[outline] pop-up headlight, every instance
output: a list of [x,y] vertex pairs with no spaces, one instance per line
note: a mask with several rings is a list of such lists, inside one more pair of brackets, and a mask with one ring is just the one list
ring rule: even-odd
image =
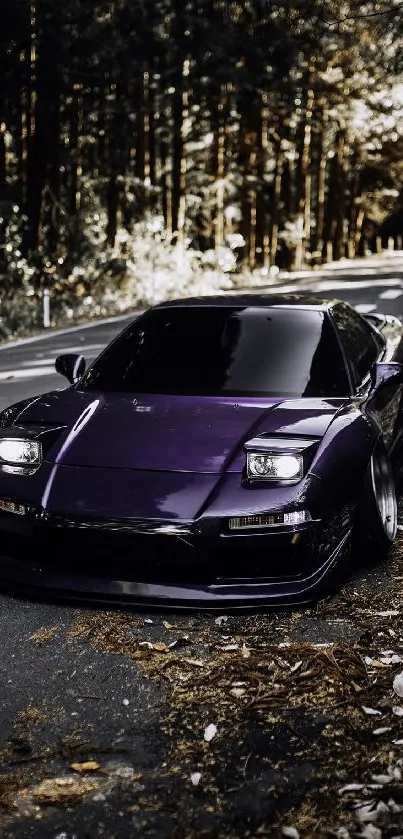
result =
[[262,435],[249,441],[245,444],[246,454],[246,475],[250,482],[259,481],[286,484],[296,483],[302,479],[318,445],[318,439],[278,436],[268,437]]
[[302,477],[303,471],[303,459],[301,454],[279,454],[275,453],[265,454],[261,452],[247,452],[247,473],[249,478],[256,478],[278,480],[298,480]]
[[42,461],[42,446],[40,441],[34,440],[9,437],[0,439],[0,465],[5,464],[15,466],[25,466],[36,467],[40,465]]

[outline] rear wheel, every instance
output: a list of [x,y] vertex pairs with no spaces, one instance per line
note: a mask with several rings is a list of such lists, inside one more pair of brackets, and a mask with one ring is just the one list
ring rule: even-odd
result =
[[359,559],[364,561],[369,559],[378,560],[385,558],[396,536],[397,524],[397,507],[395,485],[392,469],[386,452],[383,445],[379,443],[372,456],[365,479],[361,501],[359,506],[355,534],[356,547],[359,553]]

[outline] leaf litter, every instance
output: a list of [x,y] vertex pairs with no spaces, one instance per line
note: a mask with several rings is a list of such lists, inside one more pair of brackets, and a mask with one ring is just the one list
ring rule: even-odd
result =
[[[403,833],[403,744],[399,686],[403,651],[403,536],[399,536],[387,569],[382,571],[382,585],[370,577],[367,586],[354,579],[338,596],[299,612],[281,611],[240,616],[180,615],[163,621],[159,616],[137,620],[132,614],[119,612],[80,612],[69,629],[68,643],[80,646],[89,644],[101,652],[123,656],[132,661],[144,677],[160,685],[165,697],[161,707],[161,728],[166,740],[165,761],[156,771],[161,784],[172,791],[173,801],[150,785],[152,772],[144,772],[145,795],[136,794],[131,811],[145,814],[144,833],[158,809],[178,814],[173,839],[270,836],[331,837],[396,837]],[[107,793],[106,778],[116,777],[94,748],[80,754],[65,746],[65,775],[38,779],[35,784],[22,772],[0,776],[0,806],[11,808],[24,796],[40,807],[69,806],[95,794],[100,802]],[[49,755],[42,755],[44,773]],[[253,816],[243,818],[248,805]]]
[[[398,746],[401,722],[393,684],[403,652],[403,594],[399,578],[403,575],[402,541],[400,537],[393,553],[385,584],[366,596],[354,580],[338,596],[298,613],[284,612],[228,618],[227,622],[206,616],[192,628],[184,617],[176,619],[176,631],[189,636],[189,652],[169,647],[169,640],[160,633],[165,627],[154,620],[152,640],[144,636],[144,625],[137,638],[130,630],[130,615],[79,615],[69,634],[72,640],[87,641],[105,652],[128,656],[148,678],[164,685],[169,690],[163,725],[170,742],[166,773],[188,785],[191,777],[203,778],[203,792],[213,801],[212,810],[217,813],[234,805],[225,789],[234,787],[241,796],[246,784],[256,784],[259,776],[275,777],[275,783],[266,785],[266,806],[270,801],[272,815],[267,824],[260,823],[261,835],[278,835],[283,826],[295,830],[302,836],[337,836],[337,830],[346,830],[349,836],[360,836],[365,825],[379,825],[385,836],[403,826],[399,802],[403,800],[403,787],[401,779],[402,753]],[[306,625],[316,626],[318,633],[345,622],[354,627],[354,636],[347,640],[303,640]],[[299,789],[290,780],[279,782],[279,776],[293,773],[308,761],[311,765],[306,784]],[[221,735],[204,744],[197,738],[201,723],[205,731],[213,724]],[[255,740],[258,731],[258,748],[240,759],[250,742]],[[371,723],[376,719],[383,723],[377,727]]]

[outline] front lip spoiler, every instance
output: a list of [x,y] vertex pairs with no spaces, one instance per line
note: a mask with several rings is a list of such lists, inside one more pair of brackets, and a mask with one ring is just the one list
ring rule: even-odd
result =
[[[175,523],[157,520],[143,519],[127,519],[123,520],[119,519],[99,520],[75,520],[57,516],[53,514],[48,517],[52,527],[60,528],[79,529],[105,531],[112,531],[129,532],[134,534],[167,535],[177,536],[194,535],[194,530],[193,523],[183,522]],[[42,522],[46,524],[47,519],[46,514],[42,518]]]
[[58,574],[43,570],[38,566],[6,557],[0,557],[0,581],[12,586],[17,583],[19,596],[23,587],[27,595],[34,590],[38,592],[48,592],[68,600],[93,601],[102,603],[188,609],[242,608],[257,606],[293,605],[310,602],[321,597],[321,586],[337,564],[351,536],[348,531],[322,566],[311,575],[304,578],[267,582],[250,578],[235,579],[217,578],[212,584],[182,585],[171,585],[128,580],[115,580],[103,577],[74,577],[62,572]]

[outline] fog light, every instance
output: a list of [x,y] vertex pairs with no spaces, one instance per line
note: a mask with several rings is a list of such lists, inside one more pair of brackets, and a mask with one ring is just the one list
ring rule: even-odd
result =
[[244,530],[248,529],[269,527],[285,525],[291,526],[311,521],[311,516],[308,510],[302,510],[289,513],[257,514],[259,515],[234,517],[229,519],[228,525],[230,530]]
[[298,480],[302,477],[303,471],[303,459],[301,454],[282,454],[255,452],[247,452],[247,469],[248,477],[253,478],[261,478],[271,480]]
[[15,514],[20,515],[25,515],[25,507],[22,505],[8,500],[4,500],[0,499],[0,509],[6,512]]
[[294,525],[302,523],[311,519],[309,512],[305,510],[300,510],[302,511],[297,511],[289,513],[284,513],[284,524],[290,525]]
[[11,438],[0,439],[0,463],[5,463],[14,465],[29,466],[35,466],[40,465],[42,458],[42,447],[39,441],[25,439]]

